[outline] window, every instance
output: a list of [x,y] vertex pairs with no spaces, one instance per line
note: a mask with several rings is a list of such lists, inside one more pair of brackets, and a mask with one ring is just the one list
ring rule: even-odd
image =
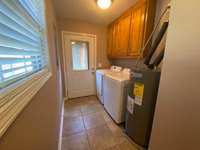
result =
[[25,78],[47,67],[47,59],[46,44],[45,28],[44,9],[43,0],[1,0],[0,3],[0,89],[1,89],[15,82]]
[[35,94],[39,91],[52,75],[51,72],[48,60],[48,54],[46,33],[45,14],[44,8],[45,4],[45,0],[0,0],[0,138],[5,133],[8,128],[13,122],[24,108],[33,98]]
[[73,70],[78,71],[84,70],[88,70],[89,68],[88,58],[89,52],[88,53],[89,49],[89,43],[87,42],[73,41],[71,42],[72,52],[72,60]]

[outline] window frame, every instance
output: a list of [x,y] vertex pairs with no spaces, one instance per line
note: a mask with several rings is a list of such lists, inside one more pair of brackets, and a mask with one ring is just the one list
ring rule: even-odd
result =
[[45,21],[44,28],[44,42],[45,50],[47,65],[39,71],[32,74],[2,89],[1,88],[0,95],[0,139],[6,131],[13,122],[32,99],[51,77],[52,75],[52,69],[49,52],[49,46],[48,29],[48,25],[46,1],[44,0],[44,17]]

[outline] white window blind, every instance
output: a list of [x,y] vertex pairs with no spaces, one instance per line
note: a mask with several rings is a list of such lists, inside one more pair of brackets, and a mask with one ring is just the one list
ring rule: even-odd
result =
[[39,0],[0,0],[0,89],[1,89],[32,74],[41,70],[47,66],[47,58],[45,32],[45,28],[44,9],[43,0],[37,1]]

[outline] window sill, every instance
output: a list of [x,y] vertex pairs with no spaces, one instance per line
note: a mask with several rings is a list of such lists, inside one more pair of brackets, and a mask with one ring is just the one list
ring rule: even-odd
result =
[[51,72],[49,70],[45,69],[43,69],[43,70],[37,73],[36,73],[29,77],[7,88],[0,92],[0,137],[5,133],[8,128],[13,122],[17,117],[19,114],[31,100],[34,96],[42,87],[48,80],[51,76]]

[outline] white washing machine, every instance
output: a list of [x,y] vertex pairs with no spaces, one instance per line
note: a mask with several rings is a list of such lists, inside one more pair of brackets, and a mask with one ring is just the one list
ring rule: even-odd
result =
[[100,69],[96,71],[96,84],[97,96],[101,103],[104,104],[104,99],[103,94],[104,96],[103,92],[104,94],[103,86],[104,88],[103,84],[104,86],[104,79],[105,75],[109,73],[109,74],[112,73],[117,73],[121,71],[122,69],[121,67],[115,66],[111,66],[111,68],[109,69]]
[[126,97],[125,95],[126,89],[125,89],[130,80],[130,71],[129,69],[125,69],[125,70],[118,73],[107,73],[104,77],[103,93],[104,93],[103,97],[104,101],[104,106],[106,110],[117,124],[121,123],[125,121],[126,103]]

